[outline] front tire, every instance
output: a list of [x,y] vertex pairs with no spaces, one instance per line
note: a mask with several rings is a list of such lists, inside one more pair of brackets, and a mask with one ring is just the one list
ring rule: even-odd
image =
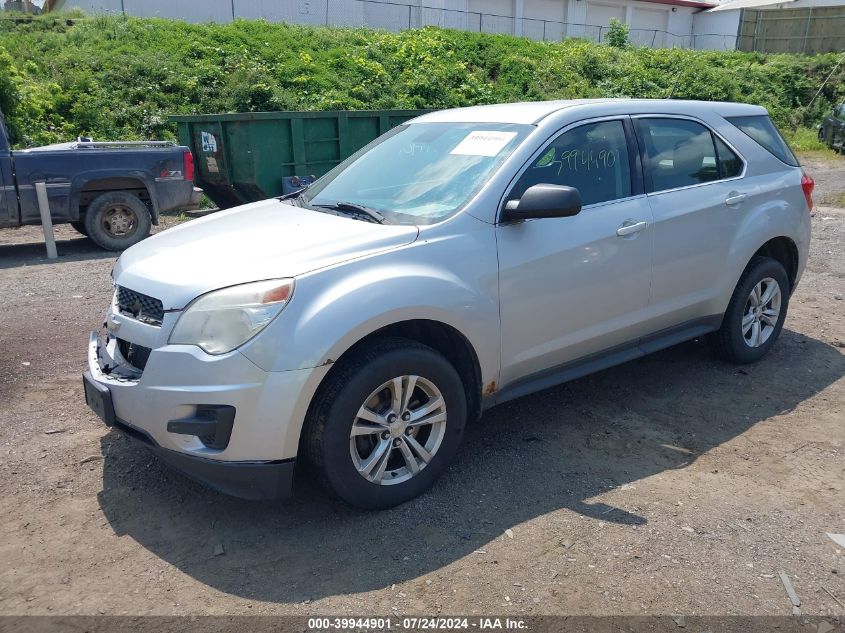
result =
[[788,276],[782,264],[773,258],[757,257],[748,266],[737,284],[720,328],[712,337],[717,355],[730,362],[744,364],[758,361],[771,349],[781,332],[786,315],[791,288]]
[[151,217],[146,205],[136,196],[125,192],[115,191],[102,194],[92,201],[85,212],[84,223],[85,233],[99,246],[104,249],[114,251],[124,250],[145,238],[149,235],[151,227]]
[[428,489],[452,461],[460,443],[467,417],[466,395],[463,384],[454,367],[439,353],[425,345],[406,339],[392,338],[377,342],[336,367],[312,404],[303,439],[303,448],[307,458],[326,487],[350,505],[372,510],[389,508],[414,498]]

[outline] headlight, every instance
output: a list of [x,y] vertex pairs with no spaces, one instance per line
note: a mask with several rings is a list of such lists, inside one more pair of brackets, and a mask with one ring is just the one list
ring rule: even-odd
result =
[[181,315],[169,338],[169,343],[197,345],[209,354],[221,354],[229,352],[242,345],[259,333],[279,314],[288,302],[293,292],[294,283],[293,279],[276,279],[234,286],[210,292],[195,299]]

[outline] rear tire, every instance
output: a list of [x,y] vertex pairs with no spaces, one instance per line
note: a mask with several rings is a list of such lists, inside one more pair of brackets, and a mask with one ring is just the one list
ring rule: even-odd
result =
[[716,353],[725,360],[739,364],[745,364],[759,361],[774,344],[780,334],[787,312],[790,290],[789,278],[782,264],[776,260],[768,257],[757,257],[752,260],[741,277],[735,289],[719,330],[711,336]]
[[460,444],[467,416],[466,396],[463,384],[454,367],[441,355],[429,347],[408,339],[392,338],[378,341],[333,369],[331,376],[315,397],[303,435],[302,447],[307,459],[324,485],[336,495],[351,505],[370,510],[390,508],[424,493],[450,464]]
[[151,216],[146,206],[137,196],[124,192],[116,191],[102,194],[93,200],[87,208],[84,219],[85,232],[97,245],[104,249],[114,251],[126,249],[148,236],[151,228]]

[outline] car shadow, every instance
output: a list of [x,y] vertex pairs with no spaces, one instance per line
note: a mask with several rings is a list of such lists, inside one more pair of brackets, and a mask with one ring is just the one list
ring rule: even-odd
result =
[[27,242],[15,244],[0,244],[0,269],[6,269],[39,264],[58,264],[73,261],[78,261],[115,258],[120,254],[103,250],[88,238],[83,236],[75,236],[69,239],[56,239],[58,257],[54,260],[48,259],[45,244],[41,242]]
[[705,345],[697,340],[495,408],[468,427],[457,461],[426,495],[386,512],[365,512],[352,509],[329,497],[299,474],[294,500],[285,504],[246,502],[217,494],[167,469],[141,446],[113,431],[103,437],[104,472],[99,504],[117,535],[128,535],[148,550],[196,580],[223,592],[255,600],[292,603],[326,596],[374,590],[419,577],[483,548],[507,529],[547,513],[566,509],[598,521],[637,525],[648,523],[633,498],[628,507],[613,507],[591,499],[607,491],[665,471],[685,468],[707,451],[733,439],[761,421],[790,410],[845,375],[845,358],[834,346],[786,329],[768,357],[757,365],[740,368],[714,360]]

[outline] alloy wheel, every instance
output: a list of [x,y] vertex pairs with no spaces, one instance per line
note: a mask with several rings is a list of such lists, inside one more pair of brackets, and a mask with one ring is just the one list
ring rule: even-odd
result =
[[380,485],[389,485],[401,483],[414,477],[429,464],[440,447],[445,434],[447,419],[445,400],[436,385],[422,376],[406,375],[397,377],[384,383],[371,393],[360,408],[353,423],[350,434],[350,451],[354,466],[360,475],[370,482]]
[[776,280],[767,276],[754,286],[747,300],[741,324],[743,339],[748,347],[758,347],[764,344],[771,336],[777,325],[781,309],[782,295],[780,287]]

